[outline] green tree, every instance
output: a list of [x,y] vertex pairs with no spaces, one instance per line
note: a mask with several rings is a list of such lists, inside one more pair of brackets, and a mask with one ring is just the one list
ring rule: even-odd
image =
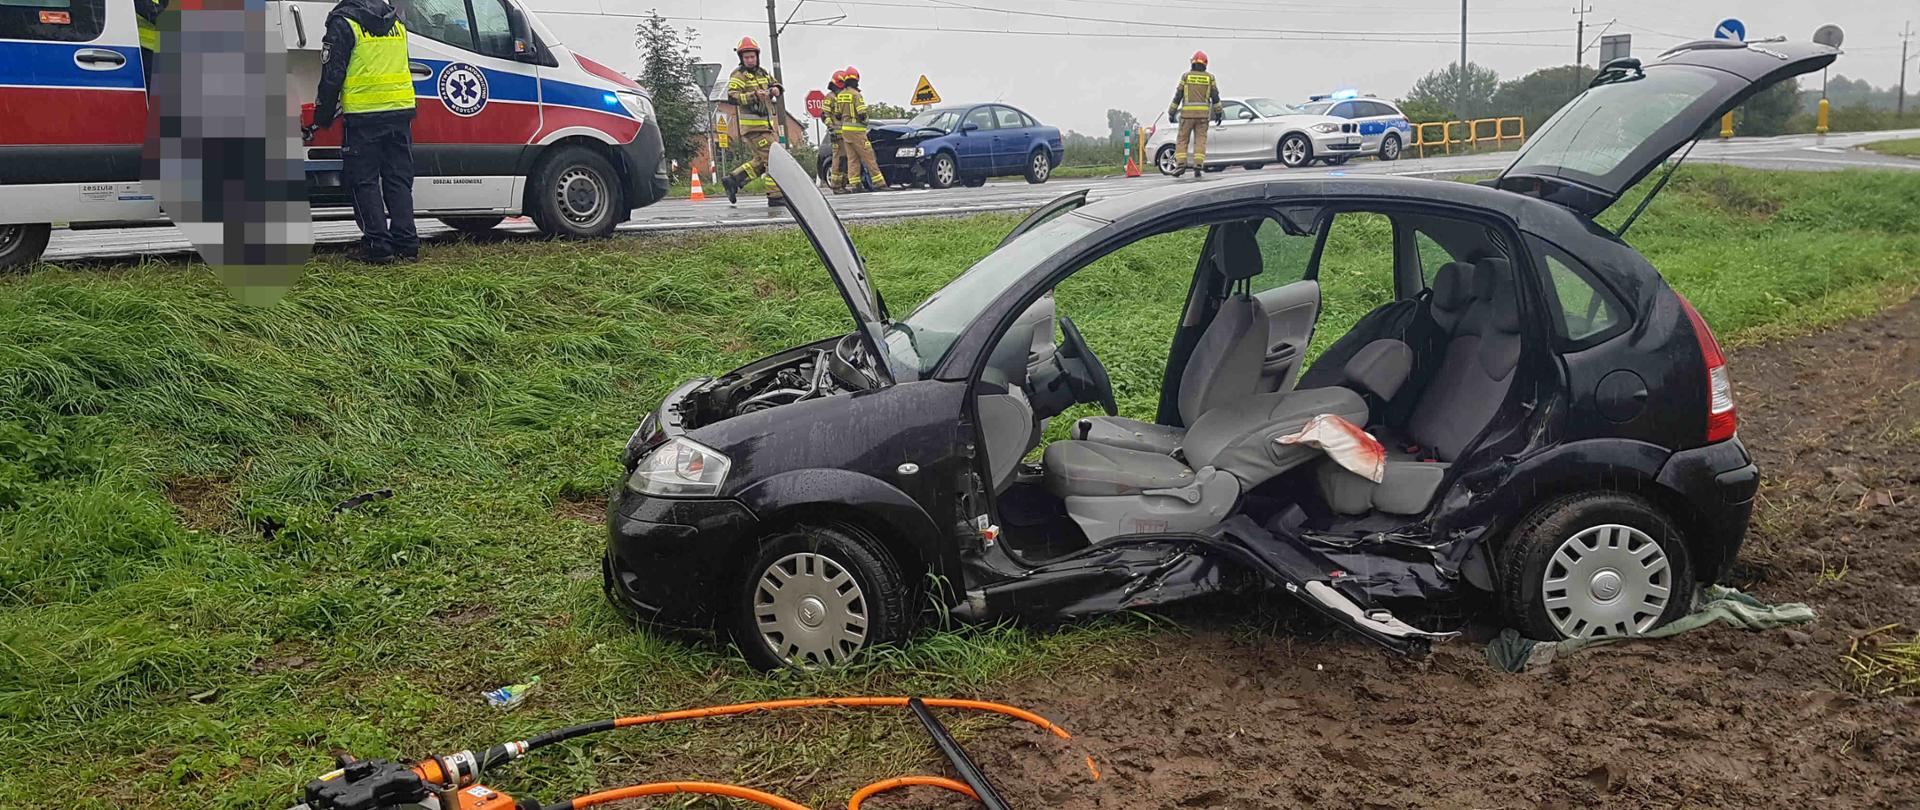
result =
[[1109,109],[1106,114],[1108,126],[1108,143],[1117,145],[1123,143],[1126,132],[1141,128],[1138,119],[1127,111],[1116,109]]
[[1493,98],[1500,84],[1497,71],[1469,62],[1464,72],[1457,63],[1429,73],[1416,81],[1404,101],[1425,110],[1446,109],[1463,118],[1479,118],[1494,114]]
[[696,153],[703,134],[697,124],[707,116],[707,104],[704,91],[696,86],[695,65],[699,62],[693,43],[696,38],[694,29],[677,29],[653,9],[636,27],[636,46],[641,51],[642,65],[637,81],[649,90],[666,157],[687,167]]
[[1536,129],[1585,87],[1581,79],[1591,80],[1595,72],[1576,65],[1563,65],[1535,70],[1519,78],[1501,82],[1492,99],[1494,114],[1501,116],[1519,116],[1523,118],[1529,131]]
[[1798,79],[1788,79],[1767,88],[1747,100],[1736,112],[1736,134],[1750,136],[1768,136],[1788,133],[1789,123],[1798,105]]
[[1416,99],[1411,97],[1397,100],[1398,106],[1412,123],[1425,123],[1453,120],[1457,119],[1449,106],[1430,99]]
[[912,117],[912,113],[904,107],[883,102],[869,101],[869,119],[907,119]]

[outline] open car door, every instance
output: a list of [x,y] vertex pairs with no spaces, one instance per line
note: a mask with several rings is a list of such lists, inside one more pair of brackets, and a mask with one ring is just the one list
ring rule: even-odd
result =
[[1537,196],[1562,205],[1590,218],[1597,216],[1714,121],[1769,85],[1830,65],[1840,52],[1836,47],[1804,42],[1705,40],[1678,45],[1645,64],[1632,58],[1611,61],[1583,93],[1567,104],[1537,130],[1495,183],[1497,187]]

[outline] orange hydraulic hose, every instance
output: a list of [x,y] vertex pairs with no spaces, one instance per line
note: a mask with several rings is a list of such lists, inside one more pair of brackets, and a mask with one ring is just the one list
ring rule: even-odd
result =
[[732,785],[702,782],[664,782],[629,786],[590,794],[573,799],[568,805],[575,810],[632,798],[686,793],[720,796],[746,800],[779,810],[810,810],[803,805],[756,789]]
[[856,791],[849,801],[848,810],[859,810],[864,801],[880,793],[911,786],[932,786],[963,794],[977,800],[977,794],[966,784],[945,777],[914,775],[893,778],[870,784]]
[[[875,707],[904,707],[908,705],[909,697],[840,697],[836,698],[805,698],[755,702],[617,718],[612,722],[615,728],[702,718],[737,715],[763,711],[832,706],[848,708]],[[922,698],[928,707],[962,709],[990,712],[1014,718],[1046,730],[1063,739],[1072,739],[1070,734],[1045,718],[1020,708],[988,701],[942,698]]]

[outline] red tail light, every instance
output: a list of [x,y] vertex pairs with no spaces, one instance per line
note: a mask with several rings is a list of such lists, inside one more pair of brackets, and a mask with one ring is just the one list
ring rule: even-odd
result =
[[1708,381],[1709,406],[1706,442],[1711,443],[1731,438],[1736,432],[1738,419],[1724,355],[1713,333],[1694,307],[1682,296],[1677,295],[1694,330],[1705,364]]

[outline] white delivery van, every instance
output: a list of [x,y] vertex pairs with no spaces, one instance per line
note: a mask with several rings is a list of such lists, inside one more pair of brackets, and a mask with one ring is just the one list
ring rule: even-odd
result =
[[[544,233],[557,236],[603,236],[641,207],[665,197],[669,184],[661,137],[650,100],[641,87],[607,66],[572,51],[517,0],[394,0],[408,29],[417,108],[414,126],[416,213],[464,230],[488,230],[507,216],[528,215]],[[0,0],[0,268],[31,262],[41,254],[53,225],[147,220],[163,213],[138,179],[147,104],[133,0]],[[285,39],[295,110],[316,94],[328,0],[267,0],[268,25]],[[307,145],[307,176],[315,206],[346,206],[340,180],[339,123]]]

